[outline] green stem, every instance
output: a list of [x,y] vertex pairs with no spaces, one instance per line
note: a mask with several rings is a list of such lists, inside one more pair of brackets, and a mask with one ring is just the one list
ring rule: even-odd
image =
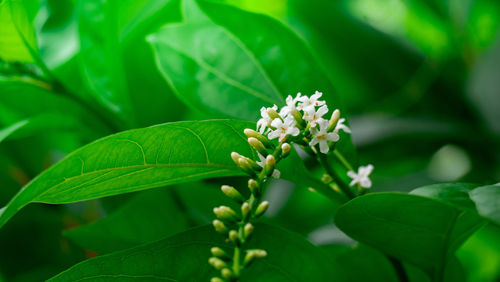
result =
[[356,196],[352,191],[348,185],[343,182],[339,176],[332,168],[328,162],[326,154],[318,153],[317,155],[320,163],[324,168],[327,173],[335,180],[338,186],[346,195],[349,199],[354,199]]
[[236,280],[239,276],[241,268],[240,267],[240,256],[241,250],[239,246],[235,246],[233,257],[233,271],[234,275],[236,278]]
[[403,265],[400,260],[388,255],[385,256],[389,259],[393,266],[400,282],[409,282],[409,279]]

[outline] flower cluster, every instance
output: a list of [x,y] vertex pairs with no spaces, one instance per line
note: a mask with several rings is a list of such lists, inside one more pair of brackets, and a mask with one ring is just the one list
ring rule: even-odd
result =
[[[232,152],[231,157],[238,167],[250,176],[247,186],[249,193],[242,193],[234,187],[226,185],[221,186],[222,192],[240,205],[240,210],[236,211],[226,206],[220,206],[213,209],[217,219],[212,222],[216,231],[227,236],[227,241],[233,244],[233,252],[232,257],[219,247],[212,247],[209,263],[220,272],[220,277],[213,277],[211,282],[232,281],[238,280],[242,269],[246,267],[256,259],[267,256],[267,251],[259,249],[245,249],[244,243],[251,237],[254,227],[250,221],[256,219],[264,214],[270,204],[266,201],[262,201],[263,187],[265,183],[270,177],[279,178],[281,173],[275,168],[278,163],[290,154],[293,143],[300,145],[316,156],[319,162],[324,166],[330,179],[340,181],[335,171],[331,168],[326,160],[326,154],[331,151],[340,138],[339,131],[351,133],[338,109],[334,110],[329,119],[324,119],[329,110],[325,102],[321,100],[322,93],[317,91],[309,97],[298,93],[295,98],[289,95],[286,99],[286,105],[280,109],[275,105],[271,107],[262,107],[260,111],[261,117],[257,123],[257,130],[245,129],[244,133],[248,138],[248,143],[255,150],[254,159]],[[347,175],[354,179],[349,186],[358,184],[358,188],[368,188],[372,185],[368,177],[374,167],[370,165],[366,167],[360,167],[358,173],[350,170]],[[340,189],[350,198],[356,197],[348,186],[338,181]],[[277,139],[278,143],[272,141]]]
[[340,117],[340,110],[334,110],[329,120],[323,118],[329,111],[325,101],[319,100],[322,96],[321,92],[316,91],[311,97],[303,96],[299,92],[294,99],[290,94],[286,99],[286,106],[282,107],[279,111],[276,105],[268,108],[262,107],[260,111],[261,115],[261,119],[257,122],[257,130],[262,134],[266,134],[270,140],[278,138],[279,142],[283,142],[290,138],[295,142],[302,145],[307,144],[312,147],[318,146],[321,153],[326,154],[330,149],[332,143],[339,141],[339,131],[342,130],[347,133],[351,132],[349,128],[344,124],[345,119]]

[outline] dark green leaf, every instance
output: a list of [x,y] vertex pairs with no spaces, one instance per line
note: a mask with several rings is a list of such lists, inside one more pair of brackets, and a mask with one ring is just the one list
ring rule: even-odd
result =
[[461,209],[443,202],[419,196],[399,193],[376,193],[357,198],[340,207],[335,218],[336,223],[340,229],[353,238],[372,247],[376,248],[385,253],[412,264],[421,268],[433,278],[442,279],[447,262],[453,255],[456,249],[473,233],[485,223],[475,212]]
[[474,202],[470,199],[469,192],[474,189],[477,185],[466,183],[444,183],[442,184],[436,184],[425,186],[412,190],[410,194],[418,195],[442,200],[460,207],[466,208],[474,210],[475,206]]
[[[114,281],[126,279],[145,279],[175,281],[205,281],[218,274],[208,263],[209,249],[213,246],[219,246],[227,249],[228,244],[223,241],[223,236],[215,232],[211,226],[205,226],[184,232],[172,237],[159,241],[116,253],[99,257],[85,261],[54,277],[51,281],[64,281],[84,279],[91,279],[99,281]],[[344,281],[334,265],[329,265],[325,253],[308,242],[303,237],[280,228],[262,224],[257,224],[255,228],[255,236],[249,241],[248,248],[263,248],[269,253],[266,258],[258,260],[242,273],[242,281]]]
[[82,247],[95,251],[100,254],[108,253],[132,247],[144,243],[155,241],[175,234],[185,230],[188,226],[186,216],[172,197],[172,190],[162,189],[156,189],[151,191],[146,191],[136,196],[130,200],[119,209],[105,218],[93,223],[68,231],[65,235]]

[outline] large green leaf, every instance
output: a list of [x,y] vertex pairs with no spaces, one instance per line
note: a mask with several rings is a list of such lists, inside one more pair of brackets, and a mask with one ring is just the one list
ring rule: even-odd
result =
[[339,208],[335,218],[336,223],[340,229],[353,238],[372,247],[379,249],[385,253],[412,264],[421,268],[434,279],[443,279],[444,270],[458,247],[473,233],[486,222],[473,211],[465,210],[441,201],[419,196],[399,193],[374,193],[354,199]]
[[[187,231],[166,239],[127,250],[99,257],[85,261],[54,277],[51,281],[70,281],[91,279],[95,281],[111,281],[141,279],[176,281],[205,281],[218,274],[207,262],[210,255],[209,248],[213,246],[219,246],[228,250],[228,244],[223,241],[223,236],[215,232],[211,226],[204,226]],[[243,271],[241,281],[343,281],[341,274],[334,265],[328,264],[327,256],[323,251],[306,241],[303,237],[280,228],[262,224],[256,224],[254,236],[248,243],[249,248],[263,248],[269,253],[266,258],[258,260],[247,269]]]
[[[56,204],[74,202],[97,198],[212,177],[233,176],[243,174],[229,157],[232,150],[256,159],[254,150],[248,145],[246,137],[242,133],[245,127],[254,127],[255,123],[239,121],[215,120],[209,121],[169,123],[142,129],[126,131],[103,138],[79,149],[40,175],[22,189],[0,213],[0,227],[20,209],[31,202],[39,202]],[[315,187],[319,191],[332,196],[336,195],[329,187],[310,176],[295,152],[277,166],[282,172],[282,178],[296,181],[299,185]]]
[[188,225],[187,219],[179,205],[175,201],[171,194],[174,190],[160,189],[150,190],[137,195],[117,210],[105,218],[90,224],[79,227],[66,232],[66,236],[79,245],[87,249],[93,250],[100,254],[108,253],[132,247],[144,243],[155,241],[175,234],[187,229]]
[[215,116],[225,116],[255,119],[259,114],[260,107],[274,104],[283,104],[285,95],[301,92],[309,94],[317,90],[323,91],[330,107],[339,107],[332,86],[301,39],[278,21],[266,16],[247,12],[229,6],[201,1],[184,0],[182,4],[184,19],[183,23],[166,25],[162,29],[148,37],[156,52],[158,64],[165,77],[171,84],[181,99],[198,110],[204,111]]

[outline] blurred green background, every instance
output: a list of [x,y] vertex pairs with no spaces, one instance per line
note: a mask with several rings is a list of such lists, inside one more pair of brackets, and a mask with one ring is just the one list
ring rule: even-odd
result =
[[[426,184],[455,181],[488,184],[500,182],[500,1],[490,0],[287,0],[221,1],[248,11],[267,14],[288,26],[306,41],[332,82],[347,111],[361,164],[374,163],[373,191],[408,191]],[[0,9],[0,206],[4,205],[24,184],[68,153],[89,142],[117,131],[172,121],[211,118],[185,106],[174,94],[157,69],[152,50],[144,38],[162,26],[180,20],[179,1],[168,0],[114,1],[108,11],[101,11],[95,1],[47,0],[1,0]],[[86,258],[175,234],[190,226],[208,223],[211,219],[211,207],[225,201],[217,190],[218,179],[187,185],[179,185],[168,191],[155,190],[61,206],[32,205],[22,211],[0,231],[0,281],[38,281],[52,276]],[[332,224],[335,207],[327,200],[308,191],[296,189],[290,183],[275,182],[266,196],[273,202],[267,220],[306,235],[317,244],[350,243]],[[489,225],[470,238],[457,254],[470,281],[500,281],[500,227]],[[102,63],[103,57],[113,65],[113,71],[126,79],[115,87],[127,88],[133,107],[125,110],[134,118],[125,123],[109,112],[105,118],[92,97],[99,86],[87,82],[89,64]],[[169,228],[138,236],[126,237],[132,211],[145,217],[158,216],[157,227],[170,220]],[[43,131],[27,129],[5,137],[17,125],[28,119],[47,123]],[[111,216],[115,218],[76,232],[66,230]],[[111,44],[103,55],[95,51],[100,44]],[[107,244],[106,237],[123,239]],[[55,127],[48,121],[65,119]],[[171,202],[172,210],[165,211],[165,202]],[[89,246],[89,237],[101,244]],[[120,52],[114,54],[113,46],[119,46]],[[67,111],[72,111],[73,118],[66,117]]]

